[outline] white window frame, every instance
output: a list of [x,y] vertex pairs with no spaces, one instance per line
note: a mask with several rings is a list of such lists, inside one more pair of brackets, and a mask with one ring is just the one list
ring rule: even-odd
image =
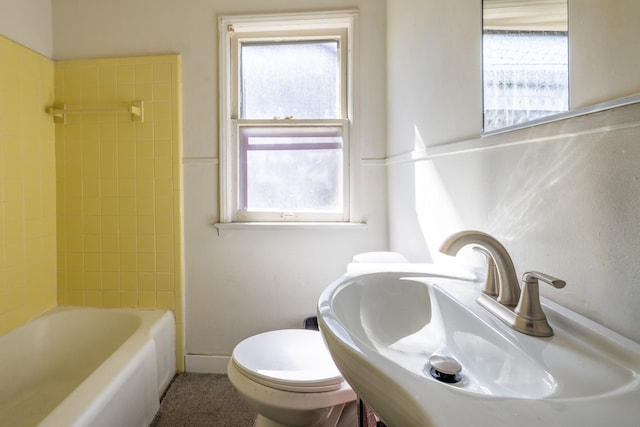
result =
[[[359,171],[360,159],[355,102],[356,97],[354,81],[355,74],[357,10],[293,14],[225,16],[219,17],[220,127],[220,223],[339,223],[360,222],[358,205]],[[239,131],[242,126],[269,127],[320,127],[329,126],[342,128],[343,144],[343,211],[339,214],[328,213],[248,212],[240,209],[239,142]],[[301,120],[289,119],[257,120],[239,119],[240,91],[238,85],[238,55],[240,43],[266,37],[276,40],[323,40],[336,35],[340,38],[341,47],[340,52],[343,72],[341,89],[343,93],[342,117],[328,120]]]

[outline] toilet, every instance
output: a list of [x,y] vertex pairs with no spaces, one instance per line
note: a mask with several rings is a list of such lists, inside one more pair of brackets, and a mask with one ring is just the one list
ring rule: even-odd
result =
[[227,370],[228,377],[235,388],[258,413],[256,427],[338,427],[356,425],[355,393],[343,378],[334,363],[319,331],[306,329],[285,329],[266,332],[245,339],[234,348]]

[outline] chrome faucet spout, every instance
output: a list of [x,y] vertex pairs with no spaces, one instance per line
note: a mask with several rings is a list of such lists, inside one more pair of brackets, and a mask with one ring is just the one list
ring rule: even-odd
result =
[[471,230],[466,230],[454,234],[445,239],[440,248],[440,252],[454,257],[462,248],[468,245],[474,245],[482,248],[484,253],[491,257],[497,271],[498,279],[498,292],[497,301],[503,305],[513,307],[517,305],[520,297],[520,287],[516,272],[512,260],[504,246],[496,239],[492,236],[483,232]]

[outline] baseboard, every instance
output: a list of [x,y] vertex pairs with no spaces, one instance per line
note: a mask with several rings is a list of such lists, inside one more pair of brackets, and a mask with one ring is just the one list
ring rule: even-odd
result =
[[230,358],[230,356],[207,355],[197,355],[187,354],[185,357],[185,368],[186,372],[203,373],[226,374],[227,368]]

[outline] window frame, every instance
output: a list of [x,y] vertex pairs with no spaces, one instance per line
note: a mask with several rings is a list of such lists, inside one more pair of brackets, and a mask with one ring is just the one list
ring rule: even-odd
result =
[[[359,186],[359,148],[357,142],[357,121],[355,104],[355,39],[357,19],[357,10],[295,14],[225,16],[219,17],[220,46],[220,194],[220,223],[286,223],[290,222],[323,223],[347,223],[360,221],[356,194]],[[240,128],[252,128],[259,129],[293,127],[309,128],[327,126],[342,128],[343,211],[338,214],[331,212],[299,212],[249,211],[241,210],[240,141]],[[338,39],[340,44],[341,80],[341,117],[333,119],[302,120],[293,118],[255,119],[244,119],[239,116],[241,97],[239,83],[238,59],[241,44],[268,40],[276,42],[287,41],[328,40]]]

